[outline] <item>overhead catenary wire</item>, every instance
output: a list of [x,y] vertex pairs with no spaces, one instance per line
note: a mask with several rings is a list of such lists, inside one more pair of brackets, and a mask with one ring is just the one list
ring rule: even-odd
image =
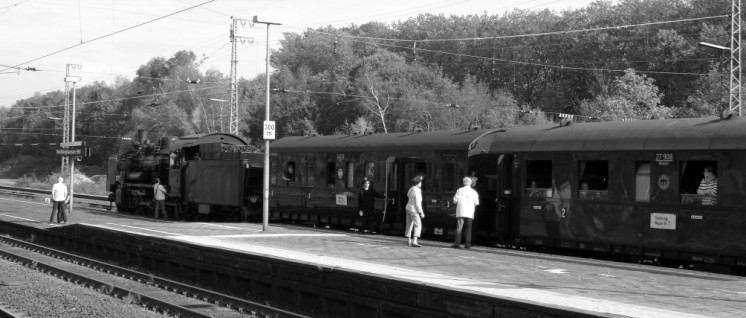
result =
[[190,10],[204,5],[213,2],[217,0],[208,0],[208,1],[159,17],[113,32],[79,43],[56,51],[47,54],[15,65],[1,70],[0,71],[1,72],[14,67],[18,67],[47,57],[57,54],[82,45],[95,41],[130,30],[156,21]]
[[342,37],[344,38],[376,40],[383,41],[406,42],[442,42],[465,41],[493,40],[500,39],[505,39],[554,35],[562,35],[574,33],[590,32],[613,29],[619,29],[636,27],[676,23],[697,21],[704,20],[730,17],[730,15],[720,15],[716,16],[712,16],[692,18],[673,20],[621,25],[601,27],[585,29],[532,33],[524,34],[492,36],[484,37],[450,38],[432,39],[406,39],[384,38],[334,34],[327,32],[315,30],[304,30],[310,32]]

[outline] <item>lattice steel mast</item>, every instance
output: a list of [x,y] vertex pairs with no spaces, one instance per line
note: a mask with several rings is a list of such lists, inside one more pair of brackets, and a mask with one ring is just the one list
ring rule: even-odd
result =
[[[70,142],[70,115],[71,111],[70,94],[70,82],[65,81],[65,100],[64,111],[62,121],[63,130],[62,143]],[[68,170],[69,164],[69,156],[61,156],[61,176],[64,176]],[[69,70],[65,75],[69,76]]]
[[237,52],[236,43],[238,39],[242,42],[246,40],[253,41],[253,38],[249,37],[236,36],[238,22],[243,26],[247,23],[252,23],[248,20],[235,18],[232,17],[232,23],[230,33],[230,40],[232,45],[231,56],[230,85],[230,105],[229,132],[235,135],[238,135],[238,101],[237,78]]
[[741,97],[742,93],[741,80],[741,51],[740,47],[741,37],[741,13],[740,15],[741,0],[732,0],[732,14],[730,51],[731,55],[730,64],[730,86],[729,107],[731,111],[738,110],[738,115],[741,116]]

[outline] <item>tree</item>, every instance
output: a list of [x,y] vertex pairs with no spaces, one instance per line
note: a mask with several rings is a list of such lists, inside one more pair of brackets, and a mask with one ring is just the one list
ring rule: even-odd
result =
[[584,101],[580,106],[581,115],[603,121],[642,119],[661,118],[671,117],[671,109],[660,105],[661,95],[651,79],[643,75],[637,75],[633,69],[627,69],[624,75],[617,78],[614,82],[608,94],[601,95],[590,101]]

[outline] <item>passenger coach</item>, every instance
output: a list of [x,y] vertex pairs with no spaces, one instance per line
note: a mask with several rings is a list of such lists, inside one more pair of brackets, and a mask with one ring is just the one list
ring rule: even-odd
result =
[[[469,158],[471,167],[481,179],[488,179],[488,192],[498,197],[495,210],[484,212],[495,215],[495,227],[497,237],[512,244],[546,246],[603,252],[633,260],[652,259],[745,266],[746,260],[746,118],[737,117],[728,119],[713,118],[592,123],[576,123],[558,126],[529,126],[491,132],[480,137],[470,145]],[[714,201],[697,193],[705,167],[712,167],[717,177],[717,195]]]
[[[451,131],[293,137],[280,138],[271,144],[271,187],[270,208],[274,219],[326,226],[336,226],[376,232],[382,229],[397,234],[404,232],[405,208],[410,181],[415,175],[423,175],[423,206],[426,216],[422,235],[453,236],[455,208],[452,198],[464,175],[470,174],[467,168],[467,150],[470,142],[487,131],[479,130]],[[370,180],[372,188],[386,195],[386,199],[376,199],[375,206],[377,212],[372,215],[361,215],[357,206],[357,197],[364,177]]]

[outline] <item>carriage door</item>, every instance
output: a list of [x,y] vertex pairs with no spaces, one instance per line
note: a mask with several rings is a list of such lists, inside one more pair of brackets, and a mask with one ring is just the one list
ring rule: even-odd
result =
[[[513,202],[520,197],[515,188],[513,175],[514,167],[514,156],[511,154],[499,154],[497,158],[497,198],[496,202],[497,206],[497,227],[498,233],[510,233],[511,227],[511,213],[513,205],[519,208],[519,202]],[[517,217],[514,221],[518,222]]]
[[[425,176],[425,164],[422,160],[413,158],[393,157],[389,157],[386,161],[386,189],[387,199],[386,208],[384,212],[384,228],[390,232],[399,234],[404,232],[405,224],[406,220],[405,209],[407,202],[407,192],[410,186],[411,180],[415,176],[419,174]],[[423,183],[422,193],[424,197],[426,179]]]
[[304,179],[305,193],[305,202],[307,208],[314,208],[315,206],[314,192],[315,182],[315,157],[309,156],[305,156],[305,170],[303,175]]

